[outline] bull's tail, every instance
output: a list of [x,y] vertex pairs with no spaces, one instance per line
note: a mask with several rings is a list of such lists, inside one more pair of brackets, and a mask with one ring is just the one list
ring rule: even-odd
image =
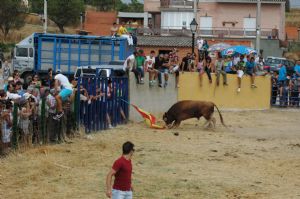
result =
[[214,108],[215,106],[219,114],[222,125],[226,127],[226,125],[225,124],[221,113],[216,105],[217,104],[214,104]]

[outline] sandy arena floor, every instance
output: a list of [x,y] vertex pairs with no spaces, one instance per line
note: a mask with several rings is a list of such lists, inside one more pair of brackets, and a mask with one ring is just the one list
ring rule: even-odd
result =
[[[65,199],[73,198],[90,199],[105,199],[105,177],[115,159],[120,155],[122,143],[128,140],[132,141],[136,146],[136,151],[133,161],[134,172],[133,177],[134,191],[134,198],[143,199],[195,199],[244,198],[253,199],[276,198],[280,199],[295,198],[300,198],[300,110],[271,110],[269,111],[234,112],[223,112],[224,119],[229,128],[225,128],[220,125],[219,118],[217,118],[217,127],[215,131],[204,130],[202,126],[204,121],[190,120],[183,123],[179,129],[159,131],[147,128],[144,123],[127,125],[83,138],[76,138],[69,144],[54,145],[31,149],[21,153],[11,155],[4,159],[0,159],[0,199]],[[178,136],[173,135],[177,132]]]

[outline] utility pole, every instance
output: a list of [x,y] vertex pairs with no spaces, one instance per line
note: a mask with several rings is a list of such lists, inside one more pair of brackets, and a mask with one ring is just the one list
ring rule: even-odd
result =
[[194,0],[194,7],[193,5],[194,11],[194,17],[197,22],[197,1],[199,0]]
[[258,56],[260,53],[260,48],[261,32],[261,0],[257,0],[257,4],[256,17],[256,49]]
[[46,35],[47,31],[47,17],[48,19],[47,14],[47,0],[44,0],[44,21],[43,19],[44,23],[43,26],[44,24],[44,32]]

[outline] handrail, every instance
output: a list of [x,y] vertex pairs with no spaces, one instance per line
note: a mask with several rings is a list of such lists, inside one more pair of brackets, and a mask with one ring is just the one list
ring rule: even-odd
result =
[[[230,37],[240,37],[244,38],[255,37],[256,35],[256,28],[250,29],[226,27],[202,27],[197,29],[196,35],[202,36],[215,37],[223,38]],[[140,34],[147,35],[171,36],[174,36],[191,35],[191,31],[189,30],[189,26],[184,27],[176,26],[164,26],[160,28],[138,28],[137,30],[137,34],[142,35]],[[266,38],[271,37],[272,33],[272,28],[265,28],[261,29],[261,36],[262,38]]]

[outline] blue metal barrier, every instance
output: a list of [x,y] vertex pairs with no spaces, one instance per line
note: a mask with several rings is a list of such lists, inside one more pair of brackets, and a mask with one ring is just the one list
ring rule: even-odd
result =
[[299,95],[299,91],[297,87],[294,87],[287,84],[287,85],[282,86],[274,85],[272,86],[271,95],[271,106],[276,107],[299,107],[300,98]]
[[[93,131],[105,130],[105,129],[109,128],[109,119],[111,120],[110,125],[114,127],[120,124],[124,124],[129,116],[129,109],[128,104],[123,101],[124,100],[128,101],[128,77],[113,77],[109,78],[105,77],[101,77],[94,75],[96,76],[89,76],[79,77],[77,87],[78,85],[77,92],[81,94],[77,96],[77,101],[80,103],[77,118],[78,123],[84,125],[86,133],[89,133]],[[122,117],[123,112],[126,118]],[[85,96],[87,99],[85,100]]]

